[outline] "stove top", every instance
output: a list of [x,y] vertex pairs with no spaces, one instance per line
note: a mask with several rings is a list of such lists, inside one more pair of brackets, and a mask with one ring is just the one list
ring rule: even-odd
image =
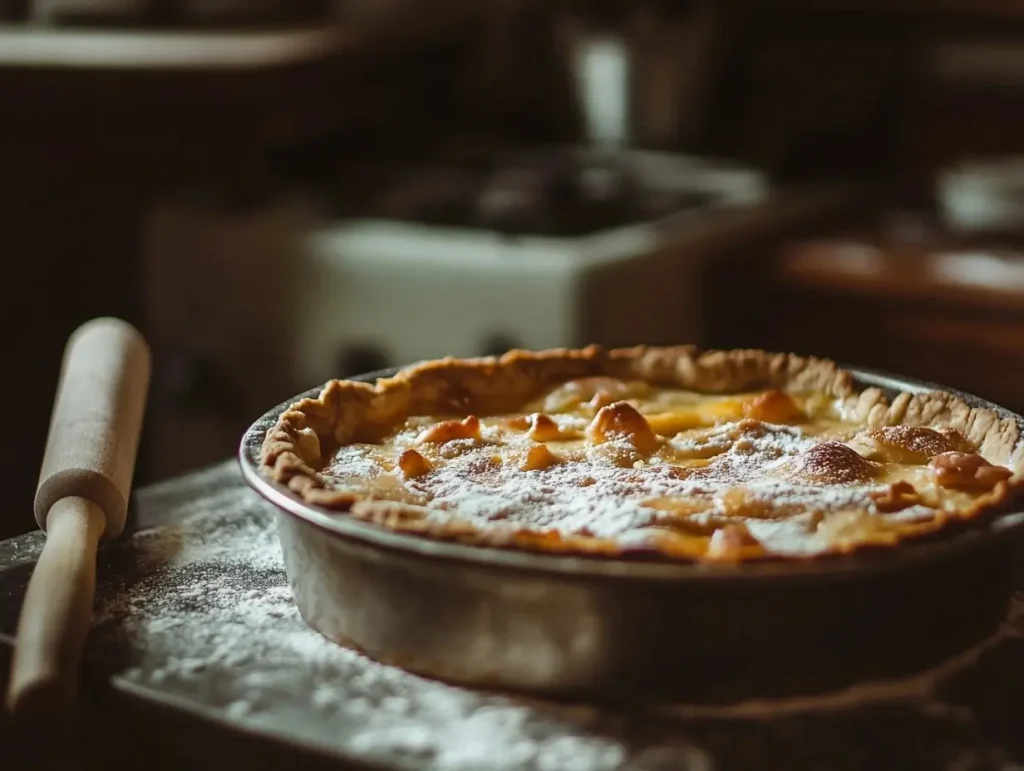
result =
[[486,230],[508,235],[558,236],[565,237],[583,236],[628,225],[653,222],[676,215],[723,204],[759,201],[764,193],[765,181],[755,172],[725,164],[676,155],[629,152],[610,155],[571,146],[528,150],[466,151],[442,154],[439,158],[417,165],[367,164],[358,170],[348,170],[360,183],[335,197],[338,213],[347,218],[385,219],[428,225]]

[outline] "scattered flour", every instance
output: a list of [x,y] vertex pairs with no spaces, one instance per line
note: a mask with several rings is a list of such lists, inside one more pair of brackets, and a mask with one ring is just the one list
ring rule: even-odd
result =
[[[705,719],[687,709],[633,722],[586,707],[551,704],[469,691],[428,680],[377,663],[328,641],[304,625],[293,603],[282,564],[272,510],[237,482],[237,476],[228,477],[221,490],[181,500],[177,526],[137,535],[123,553],[128,565],[118,565],[99,588],[96,617],[87,655],[99,666],[108,666],[130,685],[181,698],[248,728],[306,743],[337,755],[383,762],[394,768],[431,768],[440,771],[603,771],[608,768],[641,771],[706,771],[718,767],[717,757],[735,750],[735,735],[716,729],[706,736],[695,732],[691,718]],[[805,711],[849,707],[868,698],[926,699],[910,709],[925,718],[928,687],[915,683],[799,705]],[[735,714],[744,718],[786,712],[786,704],[760,704],[756,710],[739,704]]]
[[133,565],[100,587],[89,656],[98,665],[114,668],[130,683],[198,703],[248,727],[303,740],[327,751],[418,769],[425,763],[444,771],[502,771],[506,769],[552,771],[679,768],[703,771],[712,767],[705,751],[683,744],[669,766],[655,764],[647,746],[633,748],[596,730],[603,717],[591,708],[542,706],[444,685],[378,664],[327,640],[306,626],[297,613],[285,576],[272,513],[245,490],[236,488],[207,497],[175,527],[136,536],[131,548]]

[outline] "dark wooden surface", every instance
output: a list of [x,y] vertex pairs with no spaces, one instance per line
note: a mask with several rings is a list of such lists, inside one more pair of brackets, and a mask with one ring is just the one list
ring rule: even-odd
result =
[[[540,742],[535,732],[547,733],[539,746],[562,747],[576,763],[597,741],[618,759],[593,766],[637,771],[784,768],[788,771],[915,769],[1014,771],[1024,762],[1024,636],[1019,609],[1011,624],[1016,631],[970,666],[940,683],[931,694],[893,703],[810,710],[769,719],[689,718],[668,714],[619,714],[467,692],[400,674],[382,677],[381,666],[360,658],[352,661],[349,680],[332,680],[331,687],[364,700],[408,696],[406,708],[371,716],[362,706],[347,719],[378,722],[374,741],[399,748],[401,732],[432,724],[443,738],[427,740],[429,747],[451,749],[431,767],[463,771],[456,746],[443,743],[468,739],[452,729],[473,713],[444,716],[436,710],[453,699],[508,716],[505,728],[495,733],[495,754],[478,761],[474,771],[568,767],[544,765],[540,754],[507,764],[510,741]],[[3,768],[124,769],[222,769],[230,762],[254,769],[374,767],[353,759],[374,747],[351,744],[344,711],[332,719],[309,691],[293,694],[308,712],[308,722],[321,725],[328,752],[313,752],[298,739],[291,743],[267,738],[268,723],[226,718],[223,703],[208,702],[208,715],[187,714],[218,688],[180,692],[176,703],[173,689],[136,677],[137,685],[149,684],[134,693],[124,685],[133,677],[115,670],[115,681],[98,669],[87,669],[83,699],[62,721],[0,721]],[[179,523],[178,537],[229,538],[251,531],[252,523],[269,512],[244,486],[233,462],[209,470],[138,492],[134,505],[136,526]],[[10,633],[27,574],[43,540],[37,533],[0,543],[0,633]],[[153,573],[130,574],[133,546],[125,544],[101,559],[100,601],[127,581],[148,579]],[[313,672],[324,678],[338,677],[321,662],[295,661],[297,683]],[[376,756],[385,768],[421,768],[408,755]],[[166,585],[169,592],[185,589],[191,603],[203,595],[179,576]],[[205,677],[234,677],[230,668],[221,672],[214,660],[195,683],[201,685]],[[0,684],[8,666],[9,648],[0,644]],[[283,571],[264,578],[285,586]],[[192,581],[209,580],[209,570],[194,575]],[[201,604],[192,606],[199,617],[209,611]]]

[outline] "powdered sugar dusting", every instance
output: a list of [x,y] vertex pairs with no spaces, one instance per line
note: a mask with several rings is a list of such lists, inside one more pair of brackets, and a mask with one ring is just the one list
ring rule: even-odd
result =
[[382,472],[381,466],[365,446],[343,446],[337,451],[329,472],[334,478],[343,483],[356,481],[362,479],[371,479]]
[[[478,440],[460,438],[432,447],[417,446],[417,451],[431,456],[433,470],[408,481],[387,467],[388,459],[380,449],[375,472],[385,468],[391,481],[426,504],[426,517],[442,521],[458,520],[494,530],[531,530],[618,540],[626,548],[642,548],[665,529],[708,535],[727,522],[743,522],[766,549],[778,554],[802,555],[823,552],[830,546],[815,530],[822,514],[853,509],[877,514],[871,495],[887,486],[880,482],[826,484],[792,474],[786,469],[821,445],[821,439],[799,427],[745,420],[681,433],[664,442],[653,455],[638,454],[628,438],[620,435],[598,445],[577,439],[545,443],[559,461],[550,466],[526,470],[522,461],[539,443],[523,432],[500,431],[493,425],[485,425]],[[372,446],[343,447],[327,473],[336,487],[359,486],[373,475],[365,469]],[[421,421],[395,439],[400,448],[422,429]],[[578,423],[558,417],[560,426],[579,430]],[[374,494],[389,498],[390,492],[374,490]]]

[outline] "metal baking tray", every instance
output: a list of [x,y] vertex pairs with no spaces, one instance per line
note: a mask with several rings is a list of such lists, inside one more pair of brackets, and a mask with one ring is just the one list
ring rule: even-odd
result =
[[[322,390],[316,387],[265,413],[244,435],[239,454],[244,480],[275,507],[285,567],[297,606],[305,622],[327,637],[376,659],[433,678],[472,687],[604,703],[721,703],[819,694],[867,681],[903,677],[930,668],[997,632],[1012,595],[1012,569],[1024,530],[1024,512],[1002,510],[966,526],[896,548],[807,561],[773,561],[734,566],[548,555],[469,546],[398,533],[308,504],[259,473],[259,452],[266,432],[289,406]],[[946,390],[1024,424],[1024,419],[982,399],[928,383],[851,367],[860,387],[877,386],[888,392]],[[371,382],[397,370],[386,370],[355,378]]]

